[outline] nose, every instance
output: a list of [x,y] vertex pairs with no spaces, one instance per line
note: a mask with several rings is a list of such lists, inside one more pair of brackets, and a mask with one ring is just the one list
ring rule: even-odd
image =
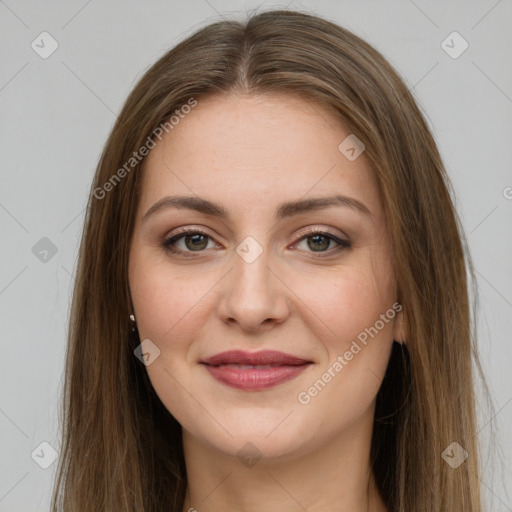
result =
[[269,251],[265,250],[253,261],[244,258],[237,253],[233,255],[233,268],[222,281],[221,295],[217,308],[217,313],[223,322],[238,326],[241,330],[251,332],[266,331],[283,322],[287,319],[290,313],[290,291],[285,284],[285,280],[279,274],[279,270],[276,265],[273,265],[268,256]]

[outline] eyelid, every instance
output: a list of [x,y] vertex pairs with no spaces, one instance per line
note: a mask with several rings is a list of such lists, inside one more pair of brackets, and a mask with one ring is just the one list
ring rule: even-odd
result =
[[332,232],[331,228],[314,226],[315,227],[304,228],[304,230],[299,231],[299,233],[295,235],[301,239],[308,235],[311,236],[318,233],[319,234],[327,235],[331,236],[336,239],[340,239],[344,242],[349,243],[349,237],[343,233],[339,234]]
[[[334,237],[335,238],[345,238],[344,242],[348,242],[349,237],[343,233],[340,235],[334,233],[330,231],[331,228],[315,226],[311,228],[304,228],[294,235],[294,237],[304,238],[304,236],[317,233],[322,234],[326,234]],[[166,235],[163,239],[168,240],[180,234],[199,233],[209,237],[214,240],[217,241],[215,236],[211,234],[206,230],[202,227],[191,225],[189,226],[184,226],[176,228],[172,233],[172,235]]]
[[197,226],[197,227],[193,225],[189,226],[185,226],[179,227],[172,231],[172,235],[166,235],[165,238],[168,239],[172,238],[180,234],[189,234],[190,232],[203,234],[208,236],[212,238],[213,240],[213,235],[209,234],[204,228]]

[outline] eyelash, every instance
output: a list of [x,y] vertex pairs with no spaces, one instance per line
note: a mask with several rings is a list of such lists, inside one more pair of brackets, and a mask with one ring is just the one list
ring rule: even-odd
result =
[[[314,256],[316,258],[323,258],[337,253],[352,246],[348,241],[343,240],[328,232],[318,229],[312,229],[302,234],[301,238],[293,245],[297,245],[301,241],[310,237],[321,235],[337,243],[337,247],[323,251],[318,252],[310,251]],[[203,252],[207,249],[196,251],[187,251],[177,250],[171,246],[182,238],[191,235],[199,234],[211,239],[214,240],[207,232],[197,228],[195,229],[186,229],[163,241],[162,245],[167,252],[174,254],[178,254],[187,257],[193,257],[195,252]],[[325,256],[321,255],[320,254],[329,253]]]

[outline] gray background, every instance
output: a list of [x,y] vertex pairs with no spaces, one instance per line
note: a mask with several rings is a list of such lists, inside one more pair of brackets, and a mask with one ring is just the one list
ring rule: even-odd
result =
[[[167,50],[200,27],[226,15],[241,17],[249,9],[265,10],[287,5],[261,1],[193,0],[187,3],[156,1],[0,1],[0,103],[1,163],[0,218],[2,232],[0,282],[0,303],[2,323],[0,389],[0,512],[47,511],[57,462],[44,469],[34,462],[50,456],[45,441],[59,451],[58,412],[71,290],[88,189],[103,145],[126,96],[142,73]],[[511,252],[512,246],[512,141],[512,0],[428,2],[424,0],[365,1],[323,1],[290,2],[289,7],[323,15],[360,35],[384,54],[413,90],[428,119],[452,180],[476,269],[480,293],[479,348],[493,396],[495,414],[479,408],[479,437],[485,440],[493,422],[499,431],[503,466],[493,473],[488,465],[482,477],[482,488],[489,502],[489,510],[512,511],[512,345],[511,341],[512,291]],[[43,60],[30,45],[45,30],[58,42],[58,50]],[[470,44],[458,58],[450,57],[440,44],[455,30]],[[56,248],[56,254],[40,252],[49,246],[46,236]],[[447,43],[460,51],[460,42]]]

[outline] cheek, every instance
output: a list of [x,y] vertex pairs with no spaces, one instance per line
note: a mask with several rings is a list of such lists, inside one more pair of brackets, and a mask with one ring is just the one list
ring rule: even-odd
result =
[[141,339],[146,338],[153,339],[158,343],[162,343],[171,338],[175,344],[177,334],[181,339],[184,335],[184,331],[188,330],[195,315],[200,314],[202,309],[202,301],[216,282],[207,272],[195,277],[191,270],[182,271],[173,269],[164,263],[155,265],[145,264],[142,259],[133,263],[131,267],[130,282],[134,307],[137,313],[137,325]]
[[207,292],[214,284],[207,273],[196,276],[190,272],[185,273],[174,270],[164,263],[152,264],[150,256],[145,259],[138,255],[131,261],[130,272],[130,284],[140,340],[150,339],[161,352],[146,369],[153,387],[162,402],[184,428],[193,430],[195,425],[204,420],[203,413],[185,390],[194,390],[194,368],[191,374],[186,363],[189,355],[189,347],[196,336],[202,321],[197,318],[205,315],[204,306],[208,296]]
[[382,382],[388,364],[392,341],[393,324],[396,313],[393,307],[392,295],[385,301],[381,293],[376,293],[372,277],[364,273],[352,273],[334,282],[324,282],[323,294],[317,291],[311,297],[310,307],[328,328],[321,331],[327,335],[320,337],[326,357],[319,365],[316,372],[299,389],[295,397],[301,412],[309,418],[324,417],[326,411],[330,411],[330,421],[323,426],[325,436],[333,435],[341,429],[346,428],[367,412],[372,405]]
[[[312,322],[316,322],[317,327],[309,326],[320,334],[328,350],[337,349],[341,350],[365,329],[373,325],[392,305],[394,301],[393,281],[389,268],[384,262],[379,266],[374,266],[369,256],[366,261],[362,258],[358,264],[335,270],[331,273],[325,273],[311,276],[306,278],[303,274],[300,280],[295,280],[294,290],[310,312],[307,316],[304,309],[303,318],[310,317]],[[388,333],[393,323],[389,322],[382,330]]]
[[301,287],[298,293],[312,312],[310,329],[314,330],[323,347],[325,359],[297,398],[301,404],[309,404],[308,410],[319,414],[334,403],[339,405],[335,423],[348,421],[363,413],[375,397],[384,376],[390,355],[394,320],[396,313],[392,306],[395,301],[391,268],[387,260],[374,258],[369,252],[358,260],[357,264],[348,266],[322,279],[314,278],[300,281]]

